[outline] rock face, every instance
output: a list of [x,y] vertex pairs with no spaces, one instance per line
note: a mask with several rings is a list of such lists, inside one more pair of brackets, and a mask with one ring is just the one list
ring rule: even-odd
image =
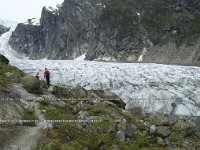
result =
[[49,8],[43,8],[40,23],[34,26],[30,19],[27,24],[19,24],[10,39],[11,46],[18,51],[24,52],[32,58],[36,59],[45,58],[43,57],[54,59],[73,59],[85,53],[86,53],[86,59],[91,60],[97,59],[101,60],[134,62],[140,60],[147,62],[155,62],[166,63],[170,62],[181,63],[185,62],[188,63],[196,62],[200,61],[200,51],[198,41],[200,30],[199,21],[200,23],[200,2],[196,0],[189,1],[185,0],[172,0],[168,1],[164,0],[143,0],[139,1],[135,0],[129,1],[131,0],[88,0],[84,1],[78,0],[65,0],[63,4],[56,10]]
[[9,29],[9,28],[6,27],[0,24],[0,36],[4,33],[10,30]]
[[73,59],[85,53],[91,46],[93,42],[92,41],[95,35],[95,29],[97,25],[97,21],[102,11],[103,7],[96,5],[102,1],[96,0],[95,1],[89,0],[85,1],[77,0],[78,1],[71,0],[67,0],[56,10],[51,9],[53,8],[49,8],[43,7],[42,13],[40,21],[40,25],[35,25],[30,21],[26,24],[19,24],[16,29],[13,33],[10,39],[10,43],[13,48],[20,52],[24,52],[32,58],[38,59],[43,57],[54,59]]
[[4,56],[0,54],[0,63],[8,64],[9,62],[9,60]]

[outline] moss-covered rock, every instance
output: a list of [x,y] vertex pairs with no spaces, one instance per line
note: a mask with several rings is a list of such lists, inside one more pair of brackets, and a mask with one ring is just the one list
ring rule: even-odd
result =
[[179,119],[181,120],[178,120],[172,128],[173,130],[178,132],[185,131],[186,131],[192,128],[193,126],[190,122],[184,119]]
[[160,126],[167,125],[169,125],[169,120],[167,116],[163,114],[159,113],[155,115],[152,120],[152,124]]
[[29,92],[35,94],[41,94],[43,93],[42,89],[40,85],[40,81],[34,77],[29,75],[27,75],[23,77],[21,81],[22,84],[25,89]]
[[164,138],[170,135],[171,133],[171,131],[170,131],[169,127],[164,126],[160,126],[158,127],[157,128],[157,135],[163,138]]

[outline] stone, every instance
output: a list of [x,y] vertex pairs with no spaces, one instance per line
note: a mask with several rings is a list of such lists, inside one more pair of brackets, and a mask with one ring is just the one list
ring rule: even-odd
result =
[[151,125],[149,129],[149,133],[152,134],[156,134],[157,130],[157,127],[155,125]]
[[115,106],[119,106],[117,107],[125,109],[126,103],[121,99],[117,98],[116,100],[114,99],[109,102],[111,102],[115,104],[117,105]]
[[9,60],[4,56],[0,54],[0,63],[9,64]]
[[102,105],[103,104],[105,106],[112,106],[110,107],[117,106],[115,104],[109,101],[103,101]]
[[127,122],[126,119],[122,119],[120,123],[117,124],[117,129],[120,130],[125,131],[126,130],[126,126]]
[[81,111],[77,114],[79,114],[79,118],[81,119],[85,119],[89,116],[88,112],[84,111]]
[[133,138],[135,133],[137,129],[137,127],[135,125],[128,122],[127,121],[126,132],[125,130],[126,137],[131,138]]
[[187,120],[183,119],[179,119],[174,125],[172,128],[174,131],[179,131],[177,132],[186,131],[190,131],[188,130],[194,127],[194,125]]
[[20,80],[17,75],[13,73],[8,72],[5,74],[6,78],[7,78],[12,81],[16,83],[18,83]]
[[163,126],[158,126],[157,129],[157,135],[163,138],[167,137],[171,134],[171,130],[170,132],[169,127]]
[[111,150],[119,150],[118,146],[114,144],[112,144]]
[[169,121],[168,117],[163,114],[159,113],[155,115],[152,120],[152,124],[159,126],[162,126],[169,125]]
[[157,137],[157,144],[163,146],[165,145],[164,141],[161,137]]
[[124,142],[125,140],[125,131],[118,131],[116,134],[117,140],[120,142]]

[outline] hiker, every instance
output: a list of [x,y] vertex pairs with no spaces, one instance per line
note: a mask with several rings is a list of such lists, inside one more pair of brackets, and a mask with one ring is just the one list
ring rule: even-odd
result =
[[44,78],[46,78],[48,88],[50,85],[50,73],[46,67],[44,73]]
[[39,72],[36,72],[38,73],[34,76],[39,80],[41,80],[39,74]]

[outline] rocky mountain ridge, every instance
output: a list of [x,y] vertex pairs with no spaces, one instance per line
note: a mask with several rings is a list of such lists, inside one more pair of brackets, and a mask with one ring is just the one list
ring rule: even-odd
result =
[[4,33],[10,30],[8,29],[10,28],[5,27],[5,26],[0,24],[0,36]]
[[99,59],[100,60],[133,62],[137,61],[167,63],[171,62],[180,63],[186,62],[187,63],[199,62],[199,47],[198,42],[200,30],[199,21],[200,23],[200,2],[196,0],[189,1],[185,0],[172,0],[168,1],[164,0],[140,0],[142,1],[134,0],[94,0],[81,1],[79,0],[65,0],[63,4],[54,10],[51,8],[43,8],[40,23],[41,24],[33,25],[30,20],[29,24],[19,24],[10,39],[11,46],[17,51],[25,53],[33,59],[47,58],[52,59],[73,59],[81,55],[86,53],[86,59],[91,60]]

